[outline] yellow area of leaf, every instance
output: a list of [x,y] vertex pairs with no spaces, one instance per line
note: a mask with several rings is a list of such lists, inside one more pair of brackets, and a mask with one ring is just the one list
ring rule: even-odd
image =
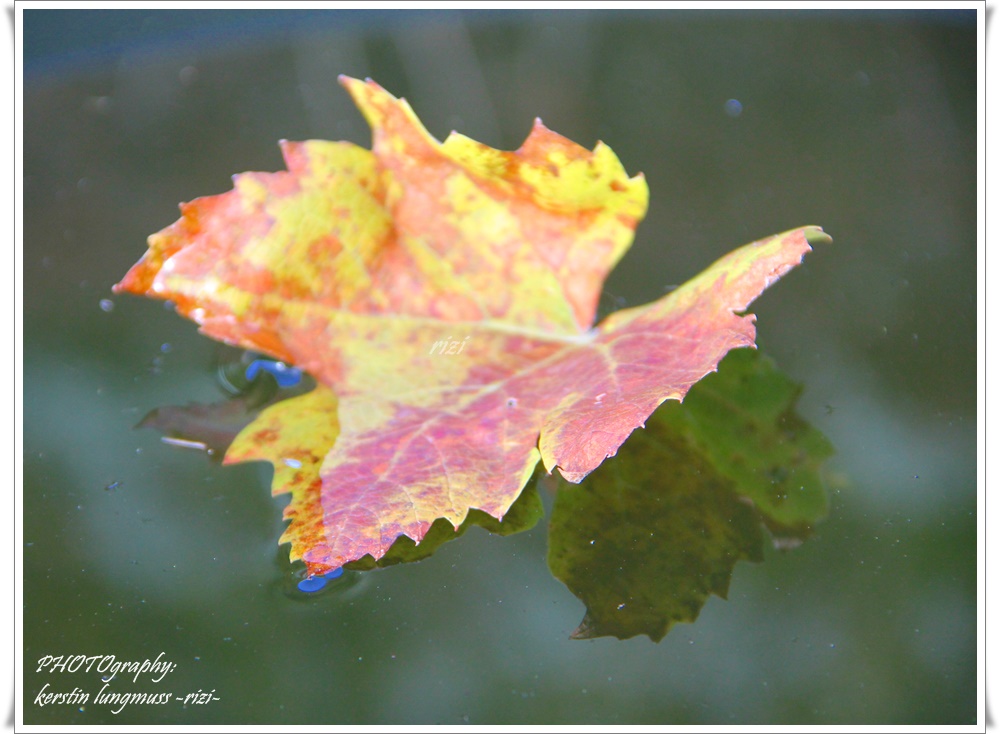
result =
[[279,541],[291,543],[290,561],[303,560],[321,573],[340,567],[344,560],[331,557],[326,544],[326,534],[323,515],[314,511],[321,503],[322,483],[320,474],[323,460],[340,435],[337,414],[337,399],[331,390],[319,384],[316,389],[304,395],[281,402],[263,411],[254,422],[238,434],[227,451],[224,463],[229,464],[247,461],[268,461],[274,465],[273,494],[290,493],[292,498],[284,511],[284,518],[290,522]]

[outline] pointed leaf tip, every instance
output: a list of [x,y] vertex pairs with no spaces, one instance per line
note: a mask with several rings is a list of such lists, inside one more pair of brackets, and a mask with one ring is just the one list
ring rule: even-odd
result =
[[815,226],[808,226],[804,228],[804,234],[809,245],[814,246],[826,246],[832,244],[833,238],[825,232],[821,227]]

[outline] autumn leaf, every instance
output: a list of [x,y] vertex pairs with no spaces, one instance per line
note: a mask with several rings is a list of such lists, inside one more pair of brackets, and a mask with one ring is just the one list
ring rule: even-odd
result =
[[293,495],[284,515],[291,521],[282,538],[315,576],[368,556],[377,562],[402,535],[418,543],[440,517],[458,529],[473,509],[503,519],[540,463],[576,483],[609,457],[664,399],[678,400],[732,348],[754,345],[754,318],[741,314],[760,292],[801,260],[811,241],[828,240],[816,226],[797,229],[741,247],[659,301],[613,314],[596,327],[592,326],[603,280],[629,246],[648,203],[643,176],[629,177],[612,150],[600,142],[591,152],[536,123],[523,145],[515,152],[497,151],[454,132],[441,144],[429,135],[408,105],[372,82],[340,77],[373,129],[372,151],[345,142],[282,142],[287,172],[238,174],[232,191],[181,205],[182,219],[149,238],[149,250],[115,289],[171,300],[209,336],[308,370],[319,384],[313,392],[271,406],[238,436],[227,452],[226,463],[263,459],[275,465],[273,492]]
[[819,466],[833,451],[824,437],[793,411],[801,388],[779,372],[770,361],[751,350],[736,350],[727,356],[717,371],[694,386],[684,401],[661,406],[648,421],[645,430],[630,438],[615,458],[605,463],[578,485],[559,489],[550,522],[548,561],[552,573],[586,604],[586,615],[572,637],[582,639],[609,635],[624,639],[643,633],[658,642],[676,622],[694,622],[711,593],[725,599],[737,561],[762,561],[766,527],[771,529],[773,542],[781,548],[805,539],[826,512],[826,498]]

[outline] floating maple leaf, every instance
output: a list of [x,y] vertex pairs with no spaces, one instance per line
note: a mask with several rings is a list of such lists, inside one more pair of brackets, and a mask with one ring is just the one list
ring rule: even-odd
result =
[[664,399],[679,399],[732,348],[754,346],[754,317],[739,315],[761,291],[801,260],[812,239],[826,239],[819,228],[801,228],[739,248],[669,295],[646,306],[619,311],[592,328],[603,280],[628,247],[648,202],[643,176],[628,177],[614,153],[601,142],[590,152],[537,122],[520,150],[502,153],[453,132],[442,144],[430,137],[407,103],[371,82],[340,77],[374,130],[372,151],[342,142],[281,143],[288,172],[238,174],[232,191],[181,205],[182,219],[149,239],[149,250],[114,289],[171,300],[208,335],[306,369],[320,383],[313,392],[269,407],[235,439],[225,461],[268,460],[275,466],[273,493],[291,492],[283,538],[314,576],[367,556],[378,561],[401,535],[420,542],[438,517],[458,528],[474,508],[501,519],[521,493],[539,461],[576,483],[609,457]]

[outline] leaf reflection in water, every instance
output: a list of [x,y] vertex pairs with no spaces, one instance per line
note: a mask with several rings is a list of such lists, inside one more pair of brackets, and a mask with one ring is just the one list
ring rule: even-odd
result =
[[149,411],[135,428],[152,428],[163,434],[163,441],[171,445],[202,449],[215,459],[221,460],[236,435],[266,408],[280,401],[308,392],[315,385],[311,379],[304,379],[302,372],[269,360],[260,360],[253,352],[224,348],[223,353],[228,355],[218,367],[218,378],[222,389],[231,395],[230,399],[212,403],[189,403],[183,406],[162,406]]

